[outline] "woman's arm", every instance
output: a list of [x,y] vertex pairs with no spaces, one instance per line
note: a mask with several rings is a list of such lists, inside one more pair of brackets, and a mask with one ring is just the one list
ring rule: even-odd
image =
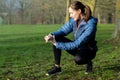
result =
[[75,21],[71,18],[68,22],[64,24],[61,28],[56,31],[51,33],[52,35],[57,36],[65,36],[71,32],[72,32],[73,28],[72,27],[74,26],[72,26],[74,22]]

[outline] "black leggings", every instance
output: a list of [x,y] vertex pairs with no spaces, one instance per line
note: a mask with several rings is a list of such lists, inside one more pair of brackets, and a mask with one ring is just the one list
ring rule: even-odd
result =
[[[96,53],[97,52],[93,52],[93,51],[89,49],[90,50],[81,50],[77,48],[78,49],[70,50],[66,50],[67,52],[73,56],[74,56],[75,63],[79,65],[83,64],[87,64],[87,63],[91,62],[91,60],[95,57]],[[54,56],[55,64],[60,65],[61,55],[61,49],[57,49],[54,45],[53,48]],[[69,39],[64,37],[55,37],[56,41],[59,42],[73,42]]]

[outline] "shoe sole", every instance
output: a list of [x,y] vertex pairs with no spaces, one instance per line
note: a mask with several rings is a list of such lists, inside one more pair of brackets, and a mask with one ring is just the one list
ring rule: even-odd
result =
[[85,72],[85,74],[90,74],[87,72]]
[[85,74],[89,74],[94,72],[93,71],[91,72],[85,72]]
[[58,73],[50,74],[46,73],[45,75],[47,76],[58,75],[56,74],[61,74],[63,72],[56,72]]

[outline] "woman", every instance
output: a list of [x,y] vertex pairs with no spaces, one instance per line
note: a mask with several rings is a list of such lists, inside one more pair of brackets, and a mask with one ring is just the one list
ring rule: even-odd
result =
[[[50,41],[53,45],[53,49],[54,55],[55,64],[46,74],[46,75],[50,75],[54,74],[61,73],[60,59],[61,57],[61,50],[65,50],[74,57],[75,63],[79,65],[86,64],[86,73],[91,72],[92,72],[92,66],[93,68],[92,61],[96,56],[97,48],[95,38],[96,33],[97,19],[91,16],[91,11],[89,7],[84,5],[80,2],[79,1],[75,1],[70,5],[69,10],[69,11],[71,19],[66,23],[59,29],[57,31],[53,32],[46,36],[45,35],[45,40],[46,42]],[[64,37],[67,35],[72,32],[73,32],[74,36],[74,41],[72,41]]]

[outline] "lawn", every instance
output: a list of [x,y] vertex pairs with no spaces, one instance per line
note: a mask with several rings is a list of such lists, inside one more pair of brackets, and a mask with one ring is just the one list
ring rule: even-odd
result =
[[[98,46],[99,50],[95,59],[94,60],[94,73],[88,74],[89,75],[84,74],[85,66],[86,65],[77,65],[75,64],[72,56],[67,54],[68,53],[64,51],[62,52],[61,63],[63,73],[59,75],[52,76],[46,77],[45,74],[48,69],[50,69],[53,65],[54,59],[53,61],[52,45],[49,43],[46,44],[44,40],[44,36],[48,34],[48,33],[56,30],[62,25],[0,25],[0,80],[120,80],[120,62],[119,64],[120,58],[120,44],[111,43],[110,40],[114,29],[114,25],[112,24],[100,24],[99,26],[98,24],[98,29],[96,37],[96,39],[98,42]],[[71,38],[71,35],[67,36]]]

